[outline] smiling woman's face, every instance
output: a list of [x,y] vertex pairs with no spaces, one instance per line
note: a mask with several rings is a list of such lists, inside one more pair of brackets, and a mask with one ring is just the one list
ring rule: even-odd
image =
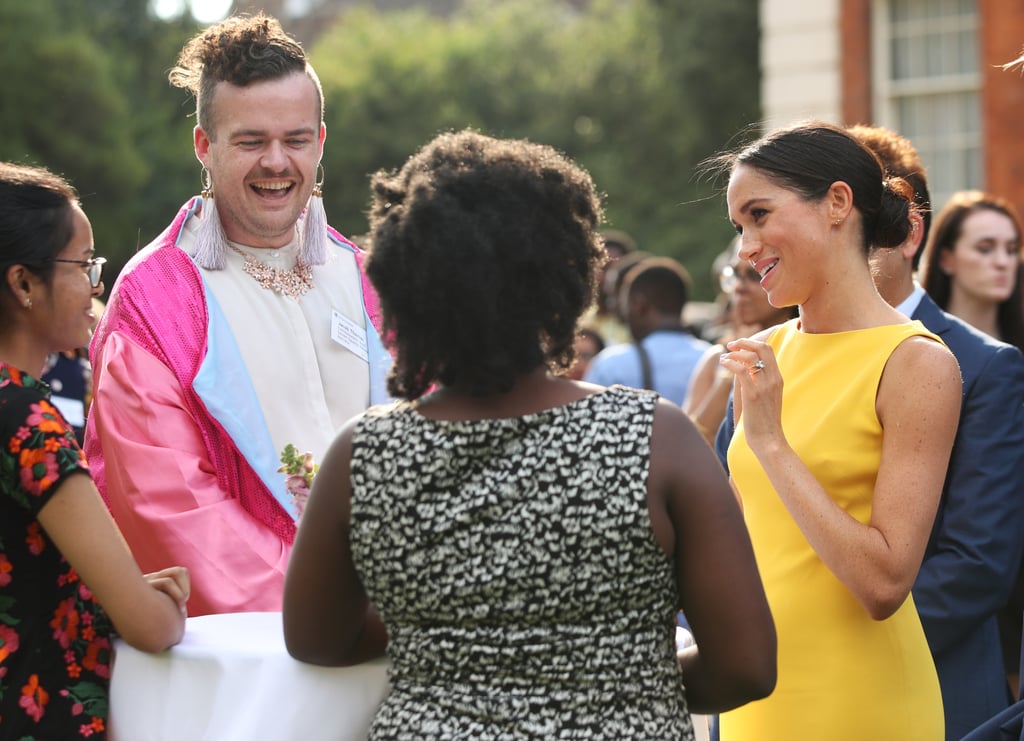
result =
[[732,172],[727,192],[729,217],[741,235],[741,245],[738,256],[741,262],[752,266],[761,276],[760,285],[765,291],[772,306],[779,307],[803,304],[817,279],[816,263],[820,262],[820,250],[827,234],[828,221],[821,204],[805,200],[799,193],[782,186],[758,170],[746,165],[740,165]]
[[82,348],[88,345],[96,318],[93,308],[92,298],[101,294],[103,289],[102,281],[95,289],[91,285],[86,267],[74,262],[89,260],[94,252],[91,224],[79,205],[73,204],[70,209],[73,228],[71,239],[62,251],[55,256],[58,260],[71,262],[55,262],[48,286],[48,294],[45,301],[35,302],[29,314],[32,322],[32,330],[47,352]]

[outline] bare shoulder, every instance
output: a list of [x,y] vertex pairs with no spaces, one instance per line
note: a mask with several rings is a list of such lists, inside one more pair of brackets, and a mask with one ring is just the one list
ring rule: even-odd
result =
[[329,458],[342,458],[347,462],[351,454],[353,437],[356,429],[358,425],[366,413],[364,412],[353,417],[346,421],[338,431],[325,456],[325,461]]
[[[365,413],[352,418],[342,426],[320,462],[306,508],[307,513],[312,511],[326,522],[347,521],[349,510],[351,465],[354,430]],[[304,515],[304,520],[315,519]]]
[[725,476],[717,459],[704,437],[681,408],[663,399],[659,399],[654,414],[651,443],[650,472],[652,483],[686,482],[689,486],[704,484],[717,477],[726,482]]
[[706,447],[706,443],[692,422],[681,408],[659,397],[654,410],[651,438],[650,467],[650,480],[652,484],[664,484],[678,477],[687,464],[686,459],[693,447],[699,444]]
[[958,387],[960,383],[960,369],[956,358],[946,345],[934,339],[921,335],[916,335],[902,342],[893,352],[887,366],[887,371],[891,368],[898,371],[900,376],[911,373],[911,377],[905,379],[907,383],[918,384],[931,381],[940,382],[955,380]]
[[896,347],[885,366],[878,393],[879,411],[887,407],[897,410],[910,407],[919,409],[926,400],[928,406],[948,408],[951,413],[958,415],[962,390],[962,383],[959,365],[954,355],[943,343],[929,337],[918,335],[909,338]]
[[681,443],[691,431],[699,435],[694,425],[680,407],[663,398],[659,397],[654,410],[652,437],[652,444],[657,441],[672,442]]

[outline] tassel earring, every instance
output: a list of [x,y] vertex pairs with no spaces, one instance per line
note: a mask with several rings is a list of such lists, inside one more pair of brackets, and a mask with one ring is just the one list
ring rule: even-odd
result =
[[301,264],[309,266],[325,264],[327,257],[327,222],[322,197],[325,174],[322,164],[318,164],[318,180],[315,184],[304,216],[298,260]]
[[207,168],[204,166],[201,173],[202,189],[202,208],[192,255],[193,260],[201,267],[211,270],[219,270],[224,268],[226,264],[224,247],[227,240],[214,203],[212,178]]

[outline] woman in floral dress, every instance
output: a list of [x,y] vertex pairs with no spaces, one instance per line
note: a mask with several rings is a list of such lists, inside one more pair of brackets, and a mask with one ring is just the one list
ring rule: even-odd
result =
[[177,643],[183,635],[189,582],[186,570],[176,566],[143,576],[94,487],[73,431],[50,400],[50,390],[39,378],[48,353],[87,345],[93,323],[92,299],[102,293],[102,258],[94,257],[92,229],[70,184],[43,169],[0,163],[0,406],[0,736],[6,739],[40,739],[105,738],[112,634],[117,631],[131,646],[156,652]]

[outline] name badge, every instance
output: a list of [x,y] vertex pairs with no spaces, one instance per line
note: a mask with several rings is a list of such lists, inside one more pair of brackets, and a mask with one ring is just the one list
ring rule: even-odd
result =
[[335,309],[332,309],[331,339],[355,354],[364,361],[368,362],[367,338],[365,329]]

